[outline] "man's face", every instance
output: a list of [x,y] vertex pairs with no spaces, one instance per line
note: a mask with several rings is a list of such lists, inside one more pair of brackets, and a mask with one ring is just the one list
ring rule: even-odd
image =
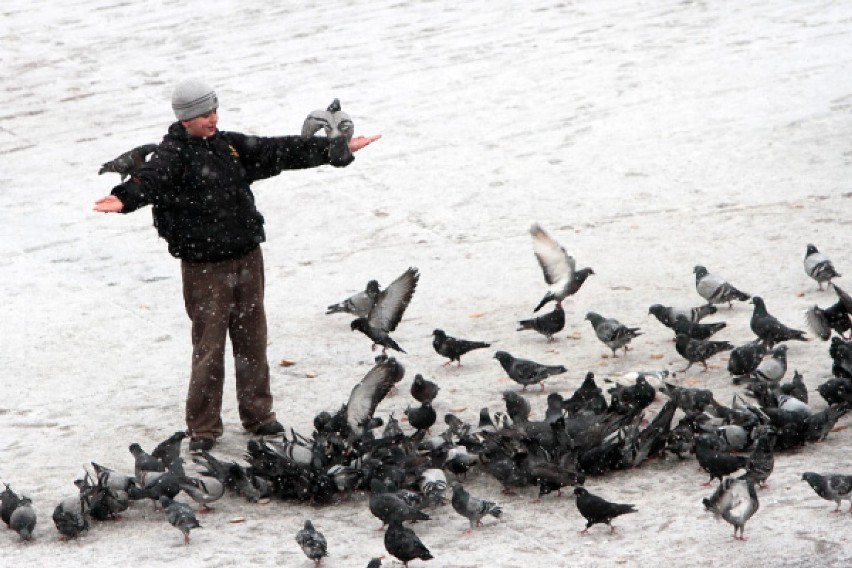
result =
[[190,136],[205,138],[215,135],[218,118],[217,109],[214,110],[194,118],[181,122]]

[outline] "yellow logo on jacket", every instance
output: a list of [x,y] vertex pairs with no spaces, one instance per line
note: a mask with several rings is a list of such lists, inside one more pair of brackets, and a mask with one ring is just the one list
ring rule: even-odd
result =
[[235,148],[234,146],[229,144],[229,148],[231,156],[235,158],[239,159],[239,154]]

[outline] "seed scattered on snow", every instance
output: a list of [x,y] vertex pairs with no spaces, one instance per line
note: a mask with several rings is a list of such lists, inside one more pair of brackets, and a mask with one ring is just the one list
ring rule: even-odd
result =
[[291,359],[285,358],[284,358],[280,360],[279,365],[282,367],[289,367],[295,365],[295,361]]
[[314,371],[309,371],[305,373],[305,376],[308,378],[316,378],[318,375],[318,373]]

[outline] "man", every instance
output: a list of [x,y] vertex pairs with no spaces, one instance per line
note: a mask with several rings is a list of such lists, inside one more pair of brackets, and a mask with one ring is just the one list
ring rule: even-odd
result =
[[218,99],[214,90],[202,81],[191,79],[177,84],[171,99],[176,118],[154,154],[131,179],[115,187],[110,195],[96,200],[94,211],[128,213],[152,204],[155,228],[167,242],[170,254],[181,260],[184,303],[192,325],[193,356],[186,408],[186,421],[191,451],[210,450],[223,432],[221,416],[226,338],[230,336],[235,362],[237,400],[242,427],[257,435],[272,435],[285,430],[274,414],[267,357],[267,325],[264,304],[264,268],[260,243],[265,242],[264,219],[256,209],[250,183],[279,174],[282,170],[310,168],[326,164],[343,168],[355,158],[351,154],[377,140],[380,136],[347,137],[335,129],[328,129],[329,137],[259,137],[218,130]]

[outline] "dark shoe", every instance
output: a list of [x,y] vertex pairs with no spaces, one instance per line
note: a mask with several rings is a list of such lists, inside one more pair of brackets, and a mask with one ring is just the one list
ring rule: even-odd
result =
[[279,434],[284,432],[285,430],[282,424],[276,420],[262,425],[255,430],[254,434],[262,436]]
[[189,452],[209,451],[215,446],[216,440],[212,438],[191,438],[189,445]]

